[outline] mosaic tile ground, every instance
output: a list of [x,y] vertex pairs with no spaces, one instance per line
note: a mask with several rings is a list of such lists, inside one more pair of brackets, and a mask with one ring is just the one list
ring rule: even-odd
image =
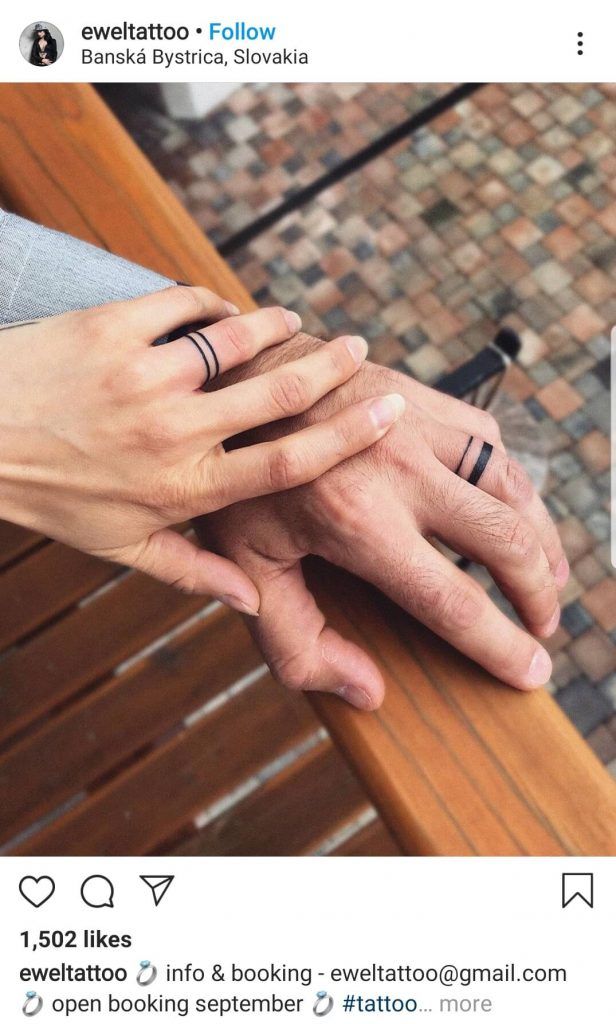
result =
[[[327,337],[346,330],[367,336],[374,360],[402,368],[428,383],[481,348],[504,322],[518,329],[524,342],[520,363],[509,371],[504,388],[527,412],[550,460],[545,495],[573,566],[559,630],[549,645],[554,657],[556,699],[616,776],[616,583],[609,560],[609,328],[616,320],[616,86],[501,85],[488,86],[329,190],[239,251],[230,262],[259,302],[281,302],[299,310],[307,330]],[[177,122],[131,98],[122,114],[135,137],[210,237],[218,243],[443,92],[447,86],[389,85],[275,85],[241,87],[224,106],[200,122]]]
[[302,85],[275,84],[242,86],[222,106],[200,121],[174,121],[154,110],[122,103],[123,96],[113,90],[111,99],[119,98],[121,114],[139,145],[148,153],[174,191],[182,198],[212,241],[217,244],[319,177],[449,90],[447,85]]

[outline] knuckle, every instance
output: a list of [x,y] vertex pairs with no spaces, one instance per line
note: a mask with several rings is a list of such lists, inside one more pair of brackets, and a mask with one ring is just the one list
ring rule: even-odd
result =
[[335,455],[341,461],[350,453],[357,448],[361,438],[366,436],[364,425],[360,422],[358,418],[348,414],[346,417],[342,417],[334,429],[331,440],[328,445],[331,455]]
[[84,311],[79,311],[74,314],[74,325],[77,331],[84,332],[87,337],[89,347],[98,343],[107,343],[109,338],[110,332],[113,322],[113,316],[108,308],[101,306]]
[[416,601],[419,611],[419,617],[428,622],[434,622],[447,632],[460,633],[472,628],[477,622],[481,612],[481,594],[472,586],[451,585],[448,580],[436,576],[428,579],[424,578],[418,581],[418,596]]
[[482,410],[480,420],[482,437],[491,443],[497,445],[501,443],[501,437],[500,428],[498,423],[494,416],[490,413]]
[[275,415],[285,417],[291,416],[306,409],[310,404],[310,388],[307,380],[298,373],[289,371],[274,375],[270,385],[270,401]]
[[246,328],[242,326],[241,322],[232,320],[223,322],[218,325],[218,329],[221,335],[221,339],[230,350],[240,359],[245,360],[249,358],[253,353],[253,346],[251,343],[250,335]]
[[345,343],[331,343],[325,350],[327,354],[330,368],[332,376],[337,380],[346,378],[351,370],[355,368],[355,363]]
[[302,481],[304,468],[303,461],[298,452],[286,445],[279,448],[270,456],[267,467],[267,484],[273,492],[287,490],[299,485]]
[[159,452],[176,447],[183,440],[184,432],[182,425],[175,419],[162,413],[156,413],[150,411],[140,416],[134,427],[133,434],[133,440],[142,450]]
[[408,385],[409,378],[401,372],[385,366],[373,364],[369,364],[371,373],[376,387],[375,393],[404,392]]
[[149,391],[153,383],[152,374],[152,366],[150,360],[142,356],[132,358],[122,366],[112,379],[112,389],[122,397],[138,397]]
[[199,593],[196,578],[192,573],[186,572],[176,579],[172,581],[172,586],[186,596],[193,596]]
[[167,294],[170,302],[173,302],[177,310],[177,314],[181,319],[183,323],[190,323],[202,319],[203,315],[203,303],[197,290],[187,286],[172,286],[163,290],[163,294]]
[[301,651],[285,658],[274,659],[270,667],[276,679],[289,690],[297,692],[310,688],[313,674],[311,669],[309,656],[305,652]]
[[338,533],[352,538],[363,535],[374,516],[375,496],[375,488],[369,481],[361,478],[349,479],[347,474],[333,471],[319,477],[312,485],[314,498],[319,514],[319,523],[323,522]]
[[525,470],[519,462],[513,458],[508,458],[506,464],[504,473],[505,499],[515,506],[524,506],[529,504],[532,499],[534,492],[534,487],[530,478]]
[[529,524],[519,517],[514,517],[511,522],[507,524],[502,538],[504,542],[507,552],[511,559],[517,562],[529,562],[535,553],[537,545],[535,534]]

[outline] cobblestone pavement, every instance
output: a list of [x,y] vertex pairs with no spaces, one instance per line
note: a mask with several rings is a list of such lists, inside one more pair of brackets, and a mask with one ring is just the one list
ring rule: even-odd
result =
[[[425,382],[468,358],[493,337],[496,327],[507,322],[519,330],[524,344],[519,364],[509,371],[503,388],[526,408],[550,459],[545,493],[572,564],[560,628],[551,642],[556,699],[616,776],[616,583],[609,559],[609,330],[616,318],[616,86],[494,85],[484,88],[286,218],[235,254],[231,262],[258,302],[281,302],[298,310],[308,331],[325,336],[350,331],[369,338],[373,360],[403,368]],[[176,122],[135,100],[122,112],[129,129],[208,235],[219,243],[444,92],[446,85],[274,85],[240,87],[223,107],[199,122]]]

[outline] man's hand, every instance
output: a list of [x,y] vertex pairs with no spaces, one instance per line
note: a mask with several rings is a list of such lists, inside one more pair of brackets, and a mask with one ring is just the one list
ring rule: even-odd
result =
[[[406,398],[406,412],[389,434],[368,450],[344,462],[314,482],[281,494],[237,504],[200,522],[200,532],[210,546],[240,564],[260,591],[260,616],[248,623],[276,678],[292,689],[332,691],[361,709],[376,709],[383,697],[383,678],[366,654],[327,626],[303,580],[301,558],[312,552],[372,582],[423,623],[502,680],[523,690],[543,685],[551,674],[551,660],[541,645],[497,608],[478,583],[459,569],[429,542],[436,537],[455,551],[485,565],[532,635],[549,637],[559,623],[558,589],[567,581],[568,567],[555,526],[522,467],[506,455],[495,420],[489,414],[423,386],[396,372],[367,363],[353,379],[322,400],[301,418],[267,428],[268,438],[310,424],[363,397],[397,391]],[[291,358],[319,343],[304,336],[268,354],[268,359]],[[476,487],[467,481],[485,440],[493,445],[493,453]],[[251,443],[257,438],[243,436],[238,443]],[[459,476],[455,472],[464,456]]]

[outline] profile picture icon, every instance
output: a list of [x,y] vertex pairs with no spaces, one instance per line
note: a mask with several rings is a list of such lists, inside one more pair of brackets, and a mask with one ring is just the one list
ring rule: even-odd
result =
[[64,39],[58,27],[49,22],[39,21],[27,26],[21,34],[19,45],[22,56],[33,66],[42,68],[50,66],[58,61],[64,49]]

